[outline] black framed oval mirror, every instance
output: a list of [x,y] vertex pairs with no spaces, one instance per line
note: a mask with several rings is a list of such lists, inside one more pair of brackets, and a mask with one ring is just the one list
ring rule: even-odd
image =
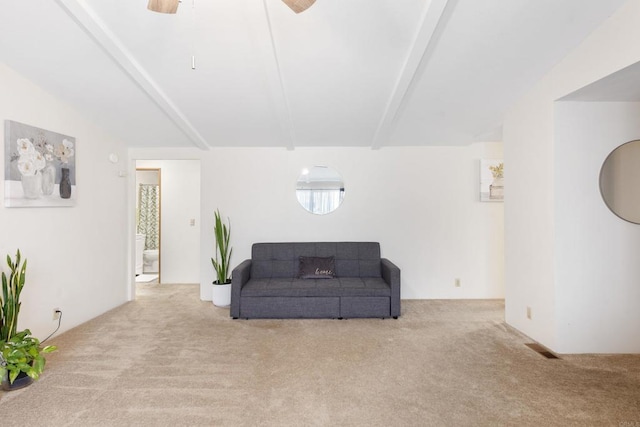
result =
[[315,166],[308,169],[303,169],[296,182],[296,197],[301,206],[310,213],[321,215],[327,214],[337,209],[343,201],[345,190],[344,183],[340,174],[334,170],[325,166]]
[[609,209],[616,215],[622,219],[635,224],[640,224],[640,140],[633,140],[619,146],[611,152],[605,160],[601,168],[599,182],[602,198]]

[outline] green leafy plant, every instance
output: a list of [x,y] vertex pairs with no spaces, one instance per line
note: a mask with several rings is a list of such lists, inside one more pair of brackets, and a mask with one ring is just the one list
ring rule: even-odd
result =
[[214,231],[216,243],[216,254],[215,259],[211,258],[212,263],[215,270],[217,278],[214,284],[226,284],[231,283],[230,270],[230,262],[232,251],[229,243],[230,241],[230,220],[228,226],[222,222],[219,210],[214,213],[215,221]]
[[42,348],[38,339],[32,336],[30,330],[26,329],[13,335],[9,340],[0,340],[0,378],[4,378],[8,371],[9,382],[12,384],[18,376],[20,372],[23,372],[36,381],[44,369],[46,360],[43,354],[50,353],[57,350],[56,346],[46,346]]
[[21,371],[33,379],[37,379],[44,369],[45,361],[44,354],[57,350],[56,346],[47,346],[42,348],[38,339],[31,336],[31,332],[27,329],[20,332],[16,331],[21,304],[20,295],[25,284],[27,261],[22,259],[19,249],[14,260],[7,254],[7,261],[10,271],[9,277],[2,271],[2,292],[0,300],[0,379],[4,378],[8,371],[9,382],[13,383]]
[[25,277],[27,265],[26,259],[22,262],[20,250],[17,251],[15,263],[9,255],[7,255],[7,263],[11,272],[8,280],[5,272],[2,272],[2,299],[0,302],[0,340],[8,341],[16,332],[18,317],[21,305],[20,300],[20,295],[25,283]]

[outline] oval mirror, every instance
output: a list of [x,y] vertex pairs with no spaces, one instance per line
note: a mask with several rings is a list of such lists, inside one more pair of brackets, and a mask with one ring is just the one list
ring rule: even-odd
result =
[[321,215],[330,213],[339,207],[342,202],[344,195],[344,184],[342,178],[339,173],[330,168],[323,166],[315,166],[309,169],[303,169],[296,183],[296,197],[301,206],[311,213]]
[[604,202],[613,213],[625,220],[633,223],[640,224],[640,140],[634,140],[621,145],[612,151],[605,160],[600,172],[600,189]]

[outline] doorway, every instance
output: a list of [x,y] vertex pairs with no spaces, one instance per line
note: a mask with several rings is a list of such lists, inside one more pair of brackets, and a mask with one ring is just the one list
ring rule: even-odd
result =
[[[159,225],[158,238],[158,256],[157,260],[158,274],[158,284],[166,285],[179,284],[192,284],[200,286],[200,235],[201,189],[201,173],[200,160],[147,160],[135,159],[134,168],[138,176],[142,172],[155,172],[155,176],[138,180],[137,176],[132,185],[132,189],[137,195],[130,194],[132,210],[131,215],[132,220],[131,231],[140,234],[147,234],[139,227],[140,201],[140,184],[157,184],[159,193],[158,199],[160,206],[158,210]],[[130,298],[134,299],[138,288],[154,289],[156,283],[150,282],[133,281]],[[150,262],[154,263],[156,259],[146,259],[147,268]],[[148,274],[144,270],[144,256],[143,259],[143,274]],[[137,258],[141,256],[136,252]]]
[[136,262],[135,267],[136,283],[161,283],[161,260],[162,200],[162,181],[160,168],[140,168],[136,167],[136,252],[135,256]]

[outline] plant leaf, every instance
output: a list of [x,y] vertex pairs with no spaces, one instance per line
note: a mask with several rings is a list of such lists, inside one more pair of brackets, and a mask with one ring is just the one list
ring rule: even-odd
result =
[[13,383],[17,377],[20,371],[17,369],[10,369],[9,372],[9,380],[12,385]]

